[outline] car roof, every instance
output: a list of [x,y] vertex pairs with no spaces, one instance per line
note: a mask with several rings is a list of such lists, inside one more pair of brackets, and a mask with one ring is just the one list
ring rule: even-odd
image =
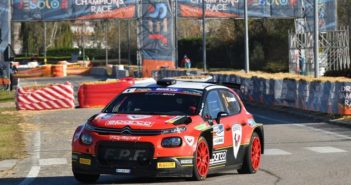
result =
[[211,89],[216,87],[221,88],[221,87],[223,88],[225,86],[221,86],[209,83],[190,82],[181,81],[176,81],[176,83],[172,85],[166,86],[161,85],[157,85],[157,84],[153,82],[137,84],[132,86],[132,87],[139,88],[151,87],[170,88],[181,88],[192,89],[203,90],[209,87],[211,87]]

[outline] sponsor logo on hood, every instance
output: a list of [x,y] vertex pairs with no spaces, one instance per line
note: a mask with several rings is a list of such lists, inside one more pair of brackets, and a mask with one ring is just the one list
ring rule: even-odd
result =
[[113,126],[124,125],[137,126],[152,127],[153,123],[154,122],[149,121],[145,121],[131,120],[110,120],[108,121],[107,121],[105,125],[108,126]]

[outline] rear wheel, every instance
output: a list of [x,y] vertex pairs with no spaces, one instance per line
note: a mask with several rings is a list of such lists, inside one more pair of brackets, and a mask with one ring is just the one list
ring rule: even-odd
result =
[[242,167],[237,171],[241,174],[251,174],[256,173],[260,166],[261,158],[261,141],[257,133],[255,132],[254,132],[251,138],[250,144],[247,153],[246,151],[246,156],[244,156],[244,159]]
[[84,174],[73,172],[75,179],[79,181],[79,182],[86,183],[95,183],[98,179],[100,175],[98,174],[94,175],[88,174]]
[[204,137],[200,137],[198,141],[197,146],[195,153],[194,166],[193,175],[193,179],[198,181],[205,180],[207,176],[209,168],[210,156],[208,144],[205,138]]

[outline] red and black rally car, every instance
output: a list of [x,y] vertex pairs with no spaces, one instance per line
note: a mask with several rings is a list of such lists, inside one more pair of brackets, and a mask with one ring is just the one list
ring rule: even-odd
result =
[[184,82],[171,79],[167,79],[152,83],[135,85],[125,90],[99,113],[91,117],[85,124],[78,127],[74,134],[72,144],[72,169],[76,180],[84,182],[95,182],[101,174],[121,174],[135,176],[160,177],[191,177],[197,180],[204,180],[209,173],[222,169],[237,169],[239,173],[255,173],[259,168],[262,154],[264,150],[264,137],[263,126],[255,122],[252,115],[246,110],[242,102],[234,91],[226,87],[207,83]]

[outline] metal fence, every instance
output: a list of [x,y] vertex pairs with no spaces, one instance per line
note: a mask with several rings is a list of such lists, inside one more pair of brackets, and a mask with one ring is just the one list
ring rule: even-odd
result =
[[[341,27],[335,31],[323,32],[319,34],[319,60],[320,74],[323,75],[327,71],[337,71],[347,69],[351,67],[350,58],[349,33],[349,27]],[[313,75],[314,68],[313,59],[313,32],[305,32],[301,33],[289,32],[289,72],[292,73],[306,75]]]

